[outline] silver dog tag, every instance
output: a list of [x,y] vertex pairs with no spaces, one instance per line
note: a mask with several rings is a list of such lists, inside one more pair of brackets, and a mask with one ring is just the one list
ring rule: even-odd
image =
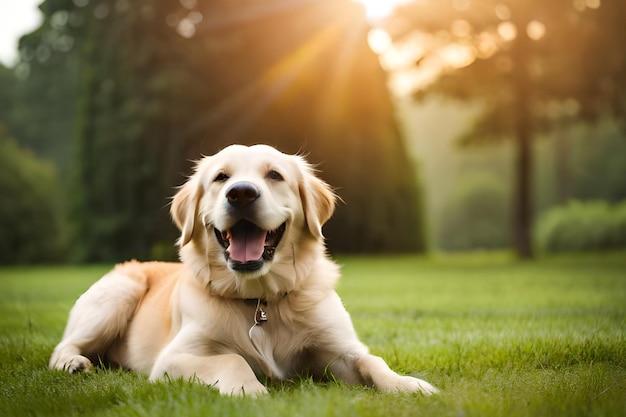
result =
[[261,324],[264,322],[268,321],[267,313],[263,309],[260,305],[257,308],[255,316],[255,323],[257,324]]
[[261,301],[262,300],[258,299],[256,308],[255,312],[255,316],[254,321],[255,319],[255,325],[259,325],[269,320],[266,312],[261,305]]

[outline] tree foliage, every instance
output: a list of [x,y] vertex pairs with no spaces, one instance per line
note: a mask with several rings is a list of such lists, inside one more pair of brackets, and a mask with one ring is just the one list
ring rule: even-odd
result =
[[[426,247],[421,219],[421,197],[413,163],[408,159],[396,124],[381,68],[366,42],[367,27],[362,9],[349,0],[238,2],[217,1],[205,2],[169,0],[103,1],[46,0],[41,7],[46,17],[43,28],[22,40],[22,56],[41,49],[55,35],[74,43],[68,51],[50,49],[51,55],[76,59],[77,91],[72,163],[71,218],[78,259],[91,261],[116,260],[131,257],[148,258],[175,240],[176,232],[168,217],[168,198],[191,170],[192,161],[232,143],[269,143],[288,153],[305,152],[345,201],[325,230],[332,251],[421,251]],[[38,60],[30,60],[31,66],[43,65]],[[51,66],[60,67],[49,57]]]
[[0,82],[9,99],[5,105],[0,106],[0,119],[4,123],[9,134],[19,142],[20,146],[29,148],[39,156],[56,162],[63,177],[67,174],[69,168],[76,102],[77,86],[78,56],[73,49],[74,41],[64,30],[65,21],[63,17],[55,14],[54,18],[47,19],[41,27],[33,32],[22,37],[20,41],[21,62],[13,69],[6,69]]
[[61,196],[56,172],[52,164],[43,162],[34,157],[31,153],[19,148],[14,141],[9,139],[3,126],[0,124],[0,193],[3,197],[3,203],[0,208],[0,264],[18,264],[38,262],[58,262],[64,260],[62,248],[63,240],[61,221]]
[[[431,50],[441,54],[441,47],[453,45],[468,49],[469,58],[460,61],[439,56],[446,62],[443,76],[429,89],[418,94],[440,93],[460,99],[483,100],[489,111],[485,112],[485,119],[497,127],[507,126],[510,134],[514,133],[513,114],[506,111],[516,99],[515,88],[520,80],[515,77],[524,75],[529,78],[528,83],[533,120],[537,122],[553,121],[564,113],[592,119],[611,113],[621,120],[626,116],[625,87],[621,81],[626,75],[626,50],[615,48],[617,39],[622,39],[625,31],[621,18],[626,12],[626,5],[621,2],[602,2],[598,0],[556,0],[551,2],[512,0],[490,0],[478,2],[457,0],[446,2],[424,1],[412,3],[405,7],[390,27],[396,38],[401,39],[414,29],[436,34],[431,41]],[[496,129],[492,132],[477,132],[498,137],[504,130]],[[474,139],[481,140],[481,135],[477,134]]]

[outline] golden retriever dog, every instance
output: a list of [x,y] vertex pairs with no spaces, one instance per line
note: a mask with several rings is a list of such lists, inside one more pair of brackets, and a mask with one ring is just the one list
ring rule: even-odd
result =
[[284,154],[267,145],[244,146],[232,145],[214,155],[200,160],[194,173],[175,195],[171,205],[171,214],[181,233],[178,241],[181,263],[141,262],[134,261],[118,265],[88,289],[77,301],[71,311],[63,338],[52,354],[49,367],[74,373],[88,371],[97,360],[149,375],[150,381],[166,377],[200,381],[228,395],[259,395],[268,391],[257,377],[284,380],[300,375],[322,378],[331,375],[350,384],[365,384],[383,391],[436,393],[437,389],[425,381],[409,376],[399,376],[379,357],[369,354],[368,349],[358,338],[350,318],[334,288],[340,269],[326,254],[321,228],[333,213],[336,197],[327,184],[315,176],[313,168],[300,156]]

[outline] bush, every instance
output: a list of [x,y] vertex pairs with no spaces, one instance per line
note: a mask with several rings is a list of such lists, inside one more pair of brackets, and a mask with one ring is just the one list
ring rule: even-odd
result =
[[593,201],[583,202],[574,200],[563,206],[553,208],[544,213],[538,220],[535,230],[535,242],[538,250],[545,252],[574,252],[591,251],[622,248],[626,248],[626,201],[616,205],[612,205],[604,201]]
[[510,200],[503,182],[493,174],[483,173],[475,173],[466,176],[457,183],[450,198],[445,206],[439,232],[439,241],[442,249],[455,251],[460,250],[489,249],[502,248],[510,246]]
[[54,165],[40,161],[28,152],[21,149],[13,142],[0,136],[0,195],[4,196],[0,209],[0,264],[17,264],[60,261],[62,251],[60,198],[58,179]]

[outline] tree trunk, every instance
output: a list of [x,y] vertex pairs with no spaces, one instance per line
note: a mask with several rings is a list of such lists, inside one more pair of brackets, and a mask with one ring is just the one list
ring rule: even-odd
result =
[[[532,200],[532,149],[531,142],[532,140],[530,127],[519,119],[519,123],[516,129],[517,152],[516,159],[516,169],[515,216],[515,245],[518,256],[522,259],[531,259],[533,255],[531,237],[532,221],[533,217]],[[518,117],[522,120],[522,115]]]
[[516,97],[516,102],[514,106],[516,151],[515,170],[516,175],[514,229],[515,248],[519,259],[531,259],[533,255],[531,233],[533,220],[532,175],[533,162],[532,153],[532,128],[530,111],[531,83],[529,77],[526,58],[527,54],[528,40],[523,36],[518,39],[517,47],[514,54],[515,65],[513,73],[513,80]]

